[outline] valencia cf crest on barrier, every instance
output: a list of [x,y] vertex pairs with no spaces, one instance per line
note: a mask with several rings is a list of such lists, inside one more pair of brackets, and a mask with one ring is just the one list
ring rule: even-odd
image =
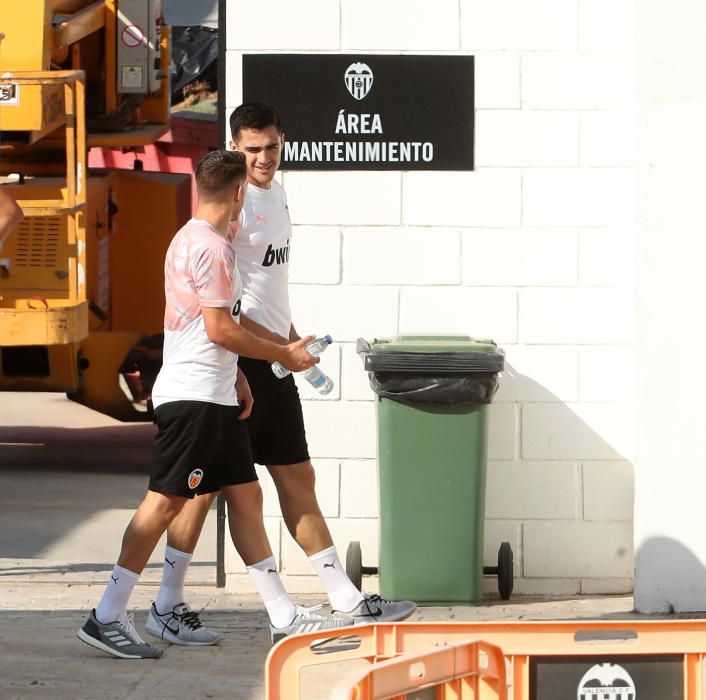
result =
[[591,667],[584,675],[580,681],[577,694],[578,700],[594,700],[594,698],[603,698],[607,700],[634,700],[636,696],[636,690],[634,681],[627,671],[618,664],[606,663],[600,663]]
[[353,97],[357,100],[363,100],[371,90],[374,78],[373,73],[368,64],[357,62],[350,65],[345,72],[345,83],[348,90]]

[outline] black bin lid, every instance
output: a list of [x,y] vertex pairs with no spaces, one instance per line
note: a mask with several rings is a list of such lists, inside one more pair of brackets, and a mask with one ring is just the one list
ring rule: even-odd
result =
[[370,372],[439,375],[463,375],[481,373],[496,373],[504,370],[504,354],[491,339],[476,339],[469,336],[457,335],[399,335],[391,338],[375,339],[370,343],[363,339],[358,339],[357,350],[363,357],[365,370]]

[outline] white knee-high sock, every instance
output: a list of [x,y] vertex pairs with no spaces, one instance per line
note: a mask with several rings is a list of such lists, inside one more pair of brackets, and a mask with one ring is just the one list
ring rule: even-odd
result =
[[127,609],[127,604],[135,585],[139,579],[139,575],[116,564],[114,568],[101,600],[96,608],[96,619],[105,624],[117,620]]
[[338,611],[351,612],[364,598],[363,594],[354,586],[341,563],[337,554],[336,548],[332,546],[308,558],[319,577],[326,591],[333,609]]
[[184,584],[187,570],[194,554],[182,552],[167,545],[165,549],[165,558],[161,585],[155,601],[155,606],[160,614],[164,614],[172,611],[174,607],[185,601],[184,590]]
[[291,623],[296,614],[296,606],[287,593],[277,571],[277,566],[275,558],[271,556],[262,561],[247,567],[249,573],[256,587],[262,598],[270,619],[271,624],[275,627],[284,627]]

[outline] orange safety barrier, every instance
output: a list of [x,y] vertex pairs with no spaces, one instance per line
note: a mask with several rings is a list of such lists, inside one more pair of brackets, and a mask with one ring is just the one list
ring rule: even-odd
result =
[[403,695],[411,691],[436,689],[435,698],[439,700],[506,700],[506,676],[505,661],[501,648],[482,642],[462,642],[436,648],[428,652],[416,655],[405,654],[390,660],[374,664],[370,668],[351,672],[334,689],[331,695],[332,700],[379,700]]
[[507,662],[509,695],[512,700],[637,700],[706,700],[704,665],[706,654],[706,620],[613,620],[609,621],[434,623],[382,623],[322,631],[285,638],[270,651],[265,666],[265,700],[301,700],[300,677],[303,670],[312,666],[365,659],[375,667],[391,659],[423,660],[442,646],[479,641],[500,648]]

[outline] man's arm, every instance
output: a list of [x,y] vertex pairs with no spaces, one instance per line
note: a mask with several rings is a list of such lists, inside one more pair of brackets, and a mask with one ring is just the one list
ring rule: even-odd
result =
[[24,218],[24,214],[13,198],[0,187],[0,246],[14,228],[21,223]]
[[258,337],[241,325],[234,322],[229,308],[223,307],[201,307],[208,340],[234,353],[248,357],[265,360],[269,362],[277,361],[292,372],[299,372],[307,369],[320,360],[312,355],[306,350],[306,345],[313,340],[314,335],[286,345],[282,345],[263,338]]
[[251,319],[245,314],[241,312],[241,325],[258,337],[263,338],[282,345],[295,342],[301,340],[301,336],[297,332],[293,324],[290,325],[289,338],[287,339],[269,330],[260,324]]
[[254,401],[250,387],[245,374],[238,368],[237,373],[237,377],[235,385],[238,404],[241,408],[241,411],[238,417],[238,420],[243,420],[249,417],[251,413]]

